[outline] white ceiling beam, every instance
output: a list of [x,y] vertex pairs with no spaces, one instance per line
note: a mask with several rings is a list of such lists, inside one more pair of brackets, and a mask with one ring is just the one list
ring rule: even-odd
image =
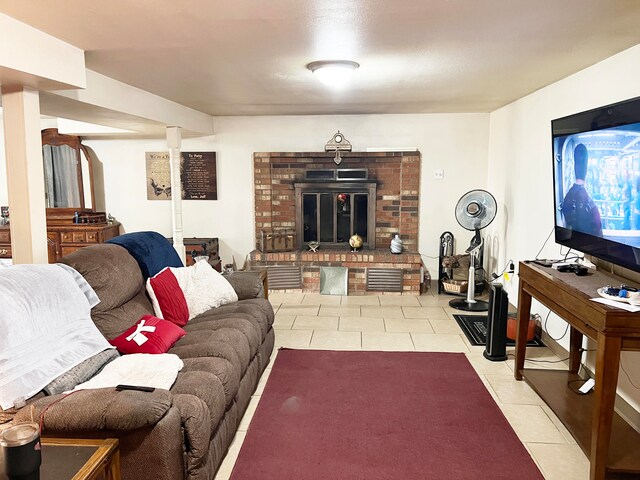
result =
[[25,86],[38,90],[85,88],[85,68],[84,51],[67,43],[8,16],[0,13],[0,84],[4,87]]
[[87,69],[86,74],[87,84],[84,90],[65,90],[49,92],[42,95],[41,108],[43,114],[90,122],[135,131],[139,133],[162,136],[166,134],[165,130],[166,126],[180,126],[186,136],[201,136],[214,134],[213,116],[184,106],[161,97]]

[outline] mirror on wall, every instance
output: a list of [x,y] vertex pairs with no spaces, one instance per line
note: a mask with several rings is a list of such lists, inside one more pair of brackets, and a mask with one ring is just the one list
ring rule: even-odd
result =
[[61,209],[72,211],[95,211],[95,203],[91,157],[78,136],[58,134],[57,129],[47,129],[42,131],[43,160],[45,187],[45,200],[48,213],[61,213]]

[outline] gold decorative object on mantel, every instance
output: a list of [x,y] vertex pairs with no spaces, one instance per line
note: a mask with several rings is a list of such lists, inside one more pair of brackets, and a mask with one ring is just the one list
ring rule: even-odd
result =
[[338,165],[341,163],[342,159],[340,155],[340,151],[345,151],[352,152],[352,146],[350,142],[346,139],[342,133],[338,130],[336,134],[326,143],[325,148],[325,152],[335,151],[336,155],[333,161]]

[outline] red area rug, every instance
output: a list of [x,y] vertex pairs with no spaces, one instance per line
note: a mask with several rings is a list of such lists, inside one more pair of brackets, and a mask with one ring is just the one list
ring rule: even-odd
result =
[[233,480],[266,479],[292,480],[467,479],[481,478],[518,480],[543,479],[542,475],[464,355],[451,353],[381,352],[344,352],[282,349],[278,355],[231,476]]

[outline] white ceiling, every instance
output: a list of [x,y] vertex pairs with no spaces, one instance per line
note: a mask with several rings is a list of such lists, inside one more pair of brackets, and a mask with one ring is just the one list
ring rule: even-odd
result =
[[[84,0],[0,0],[0,11],[86,51],[87,68],[211,115],[330,114],[454,112],[488,112],[640,42],[640,0],[181,0],[113,0],[96,2]],[[351,59],[361,64],[347,88],[336,93],[319,83],[305,67],[308,62],[326,59]]]

